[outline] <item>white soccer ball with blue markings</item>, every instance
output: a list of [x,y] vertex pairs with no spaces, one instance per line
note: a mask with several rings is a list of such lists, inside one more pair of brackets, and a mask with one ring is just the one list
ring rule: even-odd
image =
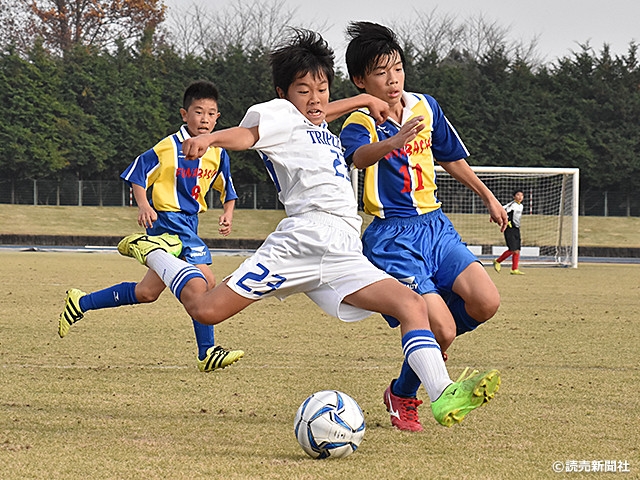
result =
[[297,411],[294,422],[294,431],[298,441],[305,452],[313,458],[321,459],[326,458],[343,458],[354,452],[358,447],[363,438],[365,431],[365,421],[363,413],[357,402],[350,396],[342,392],[334,390],[325,390],[314,393],[303,402]]

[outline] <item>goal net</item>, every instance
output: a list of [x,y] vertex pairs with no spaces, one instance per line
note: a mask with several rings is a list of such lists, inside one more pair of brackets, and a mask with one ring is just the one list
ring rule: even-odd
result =
[[[576,267],[578,262],[578,215],[579,169],[573,168],[481,167],[473,165],[473,170],[503,205],[513,200],[513,189],[522,189],[524,194],[521,228],[522,241],[521,263],[542,263]],[[441,166],[436,166],[437,195],[442,204],[443,212],[449,217],[467,245],[477,256],[498,257],[506,248],[503,235],[495,224],[489,222],[488,211],[478,196],[443,170]],[[364,172],[360,172],[353,186],[357,189],[357,197],[361,198]]]

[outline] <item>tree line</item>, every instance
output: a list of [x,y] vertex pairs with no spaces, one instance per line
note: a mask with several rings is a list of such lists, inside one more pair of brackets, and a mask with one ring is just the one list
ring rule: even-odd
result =
[[[0,167],[3,180],[75,177],[82,180],[113,179],[138,155],[180,126],[179,110],[184,89],[194,79],[209,79],[216,83],[221,95],[219,129],[237,125],[249,105],[274,98],[267,52],[286,34],[286,25],[294,25],[295,11],[283,9],[283,1],[259,2],[236,1],[228,9],[211,15],[195,5],[178,18],[166,19],[166,8],[160,0],[95,0],[89,3],[66,0],[20,0],[0,3]],[[632,193],[640,189],[640,71],[635,43],[630,43],[627,54],[613,55],[605,44],[598,52],[587,44],[548,64],[535,58],[534,42],[528,45],[509,43],[505,30],[480,18],[457,24],[454,18],[422,14],[410,30],[397,29],[407,52],[406,90],[429,93],[437,99],[472,154],[468,162],[477,165],[563,167],[580,167],[582,189],[608,190]],[[232,169],[236,183],[260,183],[266,175],[255,152],[232,152]],[[338,70],[331,98],[336,99],[357,93],[344,71]],[[101,7],[102,17],[91,11],[75,11],[81,3]],[[333,132],[339,132],[340,120],[331,125]],[[129,9],[110,9],[116,3]]]

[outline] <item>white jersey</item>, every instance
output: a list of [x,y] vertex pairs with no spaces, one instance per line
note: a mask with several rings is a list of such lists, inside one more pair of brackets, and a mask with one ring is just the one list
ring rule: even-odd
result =
[[314,125],[286,99],[275,99],[271,101],[250,107],[239,126],[249,128],[257,126],[260,138],[252,148],[258,151],[278,191],[278,197],[284,206],[287,215],[292,217],[311,212],[323,212],[340,217],[360,233],[361,219],[357,213],[357,205],[350,180],[349,169],[344,159],[342,146],[339,138],[329,131],[326,122],[319,126]]
[[523,210],[523,205],[520,203],[518,203],[514,200],[503,206],[506,211],[508,215],[509,220],[512,224],[513,227],[519,228],[521,223],[521,218]]

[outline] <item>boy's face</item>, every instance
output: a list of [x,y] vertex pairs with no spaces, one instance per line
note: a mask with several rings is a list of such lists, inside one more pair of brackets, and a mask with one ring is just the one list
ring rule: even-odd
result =
[[212,132],[220,115],[218,111],[218,106],[216,100],[204,98],[194,100],[189,106],[187,110],[181,107],[180,111],[183,121],[186,123],[189,134],[193,137]]
[[390,55],[382,56],[371,70],[362,77],[354,77],[354,82],[357,87],[364,90],[367,93],[385,101],[392,107],[402,101],[402,93],[404,89],[405,75],[402,62],[399,54],[396,52]]
[[522,203],[524,196],[523,192],[516,192],[514,196],[514,200],[518,203]]
[[305,76],[297,78],[289,87],[286,94],[280,89],[278,89],[279,98],[284,98],[291,102],[307,119],[315,125],[320,125],[326,119],[326,108],[329,101],[329,85],[325,75],[319,75],[315,76],[309,72]]

